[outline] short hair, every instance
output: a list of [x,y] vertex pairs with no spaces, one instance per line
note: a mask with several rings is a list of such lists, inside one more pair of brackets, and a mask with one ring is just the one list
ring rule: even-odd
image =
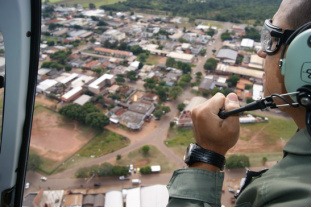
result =
[[292,29],[296,29],[305,24],[308,22],[311,22],[311,0],[294,0],[298,2],[295,2],[287,15],[287,19],[286,20],[289,25],[291,28]]

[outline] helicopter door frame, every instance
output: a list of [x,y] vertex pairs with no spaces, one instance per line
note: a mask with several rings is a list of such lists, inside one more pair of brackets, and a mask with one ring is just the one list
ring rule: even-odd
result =
[[6,0],[0,2],[0,30],[3,36],[5,48],[5,80],[3,117],[2,132],[0,146],[0,164],[1,168],[0,173],[0,206],[12,206],[17,207],[22,206],[29,147],[36,90],[40,46],[41,26],[41,0]]

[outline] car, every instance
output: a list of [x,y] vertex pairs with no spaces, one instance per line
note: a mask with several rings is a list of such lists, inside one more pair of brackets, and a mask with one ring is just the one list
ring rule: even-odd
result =
[[100,187],[102,185],[99,183],[94,183],[94,187]]
[[29,189],[30,185],[30,183],[28,181],[25,185],[25,189]]
[[47,181],[47,178],[45,177],[41,177],[40,180],[43,181]]
[[141,184],[141,180],[139,179],[132,179],[132,183],[133,185],[137,185]]
[[129,180],[130,178],[125,176],[121,176],[120,175],[119,180]]
[[130,164],[129,168],[132,172],[133,168],[133,164]]

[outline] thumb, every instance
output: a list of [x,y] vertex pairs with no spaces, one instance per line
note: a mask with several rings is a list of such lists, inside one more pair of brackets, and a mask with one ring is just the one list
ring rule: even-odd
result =
[[235,109],[240,107],[237,95],[235,93],[231,93],[229,94],[228,94],[225,100],[225,110],[227,111]]

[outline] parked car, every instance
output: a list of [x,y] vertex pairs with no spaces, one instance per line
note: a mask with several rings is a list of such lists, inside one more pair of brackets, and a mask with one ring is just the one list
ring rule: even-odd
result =
[[139,179],[132,179],[132,183],[133,185],[137,185],[141,184],[141,180]]
[[99,183],[94,183],[94,187],[100,187],[102,185]]
[[30,183],[28,181],[25,185],[25,189],[29,189],[30,185]]
[[41,179],[40,177],[41,181],[46,181],[48,179],[45,177],[41,177]]
[[125,176],[121,176],[120,175],[119,180],[129,180],[130,178]]
[[228,190],[228,191],[233,194],[235,194],[235,190],[231,189]]

